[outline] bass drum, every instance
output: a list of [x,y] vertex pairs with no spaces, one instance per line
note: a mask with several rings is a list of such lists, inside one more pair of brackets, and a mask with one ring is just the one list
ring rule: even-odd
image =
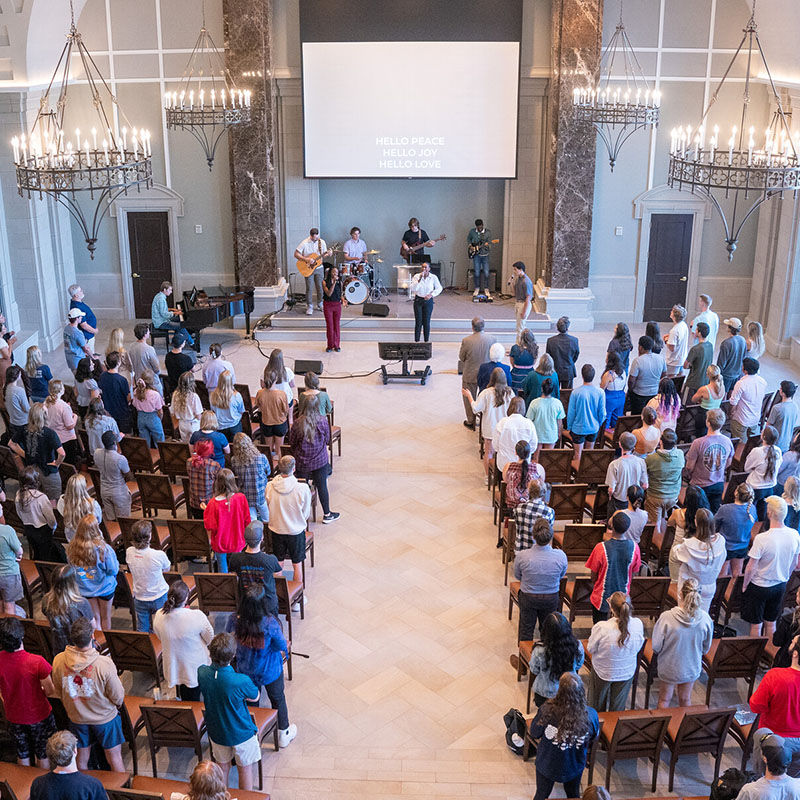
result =
[[344,283],[344,298],[348,304],[358,305],[363,303],[368,299],[369,291],[367,284],[359,278],[355,277],[350,277]]

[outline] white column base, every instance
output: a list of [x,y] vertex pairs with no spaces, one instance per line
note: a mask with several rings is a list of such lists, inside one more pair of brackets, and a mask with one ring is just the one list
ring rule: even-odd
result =
[[592,312],[594,300],[594,295],[589,288],[577,289],[566,289],[547,287],[541,278],[536,283],[534,289],[534,308],[538,312],[547,314],[553,322],[562,316],[568,316],[570,320],[570,331],[590,331],[594,329],[595,320]]
[[[284,277],[281,277],[278,283],[272,286],[263,286],[255,287],[254,298],[254,309],[251,315],[251,326],[255,325],[258,319],[267,314],[275,313],[281,309],[286,301],[289,289],[289,285]],[[237,315],[233,321],[233,328],[238,329],[245,329],[246,325],[245,315]]]

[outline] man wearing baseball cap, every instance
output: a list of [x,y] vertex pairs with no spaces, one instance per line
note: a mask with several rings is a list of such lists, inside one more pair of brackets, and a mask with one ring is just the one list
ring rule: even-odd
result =
[[83,311],[77,308],[71,308],[68,312],[68,320],[63,332],[63,339],[65,359],[70,370],[74,374],[78,364],[84,357],[93,355],[87,344],[85,336],[79,325],[84,316]]
[[717,360],[717,364],[722,375],[726,392],[730,391],[742,374],[742,363],[747,351],[746,339],[740,335],[742,323],[739,318],[733,317],[722,321],[728,330],[728,337],[721,343]]
[[797,800],[800,796],[800,779],[790,776],[787,772],[792,760],[792,752],[785,739],[765,729],[759,729],[754,735],[754,756],[757,771],[765,776],[743,786],[736,800]]

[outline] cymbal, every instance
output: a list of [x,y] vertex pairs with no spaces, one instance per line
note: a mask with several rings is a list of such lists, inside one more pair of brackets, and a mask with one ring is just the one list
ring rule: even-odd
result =
[[373,249],[366,252],[367,255],[376,255],[380,253],[382,251]]

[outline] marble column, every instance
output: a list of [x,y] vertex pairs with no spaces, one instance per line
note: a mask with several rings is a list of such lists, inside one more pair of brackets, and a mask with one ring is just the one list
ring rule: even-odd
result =
[[[594,128],[577,125],[573,118],[572,95],[574,87],[583,86],[596,71],[601,51],[603,0],[553,0],[552,73],[549,96],[549,165],[547,254],[544,278],[537,283],[537,307],[545,307],[551,317],[563,313],[584,318],[581,327],[591,327],[591,294],[588,290],[596,143]],[[583,304],[585,310],[570,312],[570,304]]]
[[277,255],[274,153],[275,129],[272,66],[272,0],[223,0],[226,56],[227,66],[238,86],[251,90],[254,119],[251,125],[229,131],[235,267],[238,283],[264,287],[276,284],[279,279],[279,267]]

